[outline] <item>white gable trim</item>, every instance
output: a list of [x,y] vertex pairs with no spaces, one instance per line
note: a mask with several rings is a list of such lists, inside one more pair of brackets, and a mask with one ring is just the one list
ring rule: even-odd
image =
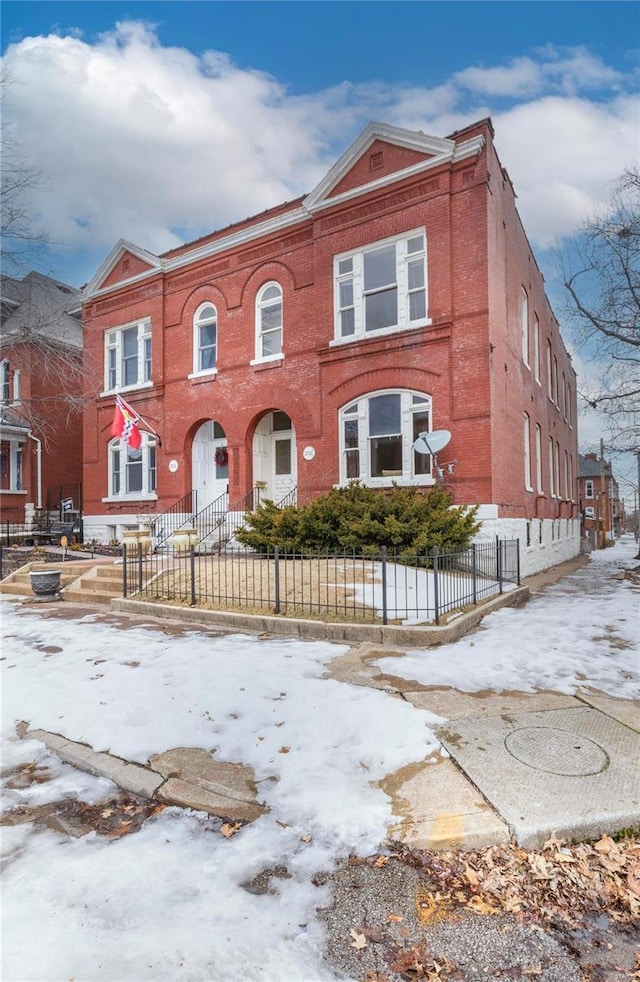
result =
[[[175,271],[194,262],[203,260],[308,220],[314,212],[360,196],[449,162],[456,162],[479,153],[485,145],[484,136],[477,136],[458,145],[453,140],[433,137],[381,123],[371,123],[364,130],[301,205],[276,217],[239,230],[214,241],[184,252],[170,259],[163,259],[123,239],[117,243],[83,291],[83,302],[138,283],[161,272]],[[361,155],[377,139],[433,155],[429,159],[331,198],[326,198],[326,194],[337,184]],[[126,251],[150,265],[149,269],[107,287],[99,286]]]
[[429,170],[448,162],[456,162],[479,153],[485,142],[484,137],[479,136],[457,146],[451,141],[439,141],[451,144],[451,147],[426,160],[399,171],[394,172],[376,180],[329,198],[325,197],[326,191],[316,196],[316,191],[320,190],[320,185],[303,203],[307,210],[312,213],[344,202]]
[[[158,257],[146,250],[124,239],[120,239],[112,249],[97,271],[87,285],[84,292],[85,296],[92,296],[100,292],[100,285],[113,269],[124,254],[129,253],[149,264],[151,270],[122,281],[118,281],[117,288],[121,287],[124,283],[135,282],[142,276],[157,272],[161,268],[162,262]],[[113,289],[115,284],[106,289]]]

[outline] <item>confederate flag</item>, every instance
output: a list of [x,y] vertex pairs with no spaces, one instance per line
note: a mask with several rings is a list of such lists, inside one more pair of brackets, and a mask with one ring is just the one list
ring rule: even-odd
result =
[[115,409],[111,432],[112,437],[120,437],[123,443],[137,450],[141,444],[141,436],[139,428],[140,417],[128,403],[118,395],[116,395]]

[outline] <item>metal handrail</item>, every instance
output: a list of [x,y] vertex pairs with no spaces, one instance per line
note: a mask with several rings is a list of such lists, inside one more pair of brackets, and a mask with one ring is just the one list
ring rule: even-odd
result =
[[276,503],[276,507],[281,508],[297,505],[298,489],[296,485],[292,490],[280,500]]
[[[235,532],[244,525],[244,517],[246,513],[254,511],[258,507],[260,496],[260,491],[259,487],[253,487],[249,492],[226,509],[203,535],[200,535],[198,524],[195,529],[199,532],[198,539],[198,545],[204,541],[216,531],[221,530],[220,535],[219,548],[230,539]],[[217,502],[208,507],[213,508]]]
[[[193,489],[184,495],[162,514],[153,517],[150,523],[150,528],[155,550],[164,543],[177,529],[187,526],[192,521],[197,508],[197,490]],[[185,515],[189,517],[178,520],[180,516]]]

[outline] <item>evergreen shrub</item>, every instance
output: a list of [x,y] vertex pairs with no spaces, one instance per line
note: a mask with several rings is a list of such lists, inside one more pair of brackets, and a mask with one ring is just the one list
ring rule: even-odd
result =
[[476,519],[477,507],[453,506],[451,494],[437,485],[425,493],[414,487],[394,487],[388,492],[366,487],[356,480],[343,487],[337,488],[305,505],[279,508],[270,501],[262,503],[255,512],[247,516],[246,526],[235,535],[241,543],[259,552],[265,552],[277,546],[284,552],[310,552],[323,551],[354,552],[372,556],[379,555],[381,546],[385,546],[399,558],[414,561],[416,555],[426,556],[436,546],[440,552],[465,549],[481,525]]

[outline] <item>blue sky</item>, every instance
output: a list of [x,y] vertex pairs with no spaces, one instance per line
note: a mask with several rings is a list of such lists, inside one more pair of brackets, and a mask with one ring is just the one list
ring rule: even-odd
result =
[[[369,121],[376,119],[442,136],[483,116],[493,117],[498,152],[516,187],[519,209],[556,307],[558,296],[553,273],[553,251],[558,242],[568,247],[585,216],[606,204],[617,175],[638,159],[638,71],[639,5],[631,2],[288,2],[25,2],[3,1],[2,6],[3,69],[13,81],[4,95],[4,125],[42,175],[41,185],[26,204],[53,244],[39,259],[42,269],[77,286],[88,280],[121,236],[157,253],[311,190]],[[574,351],[574,361],[588,388],[588,368]],[[585,448],[595,443],[599,425],[582,441]]]

